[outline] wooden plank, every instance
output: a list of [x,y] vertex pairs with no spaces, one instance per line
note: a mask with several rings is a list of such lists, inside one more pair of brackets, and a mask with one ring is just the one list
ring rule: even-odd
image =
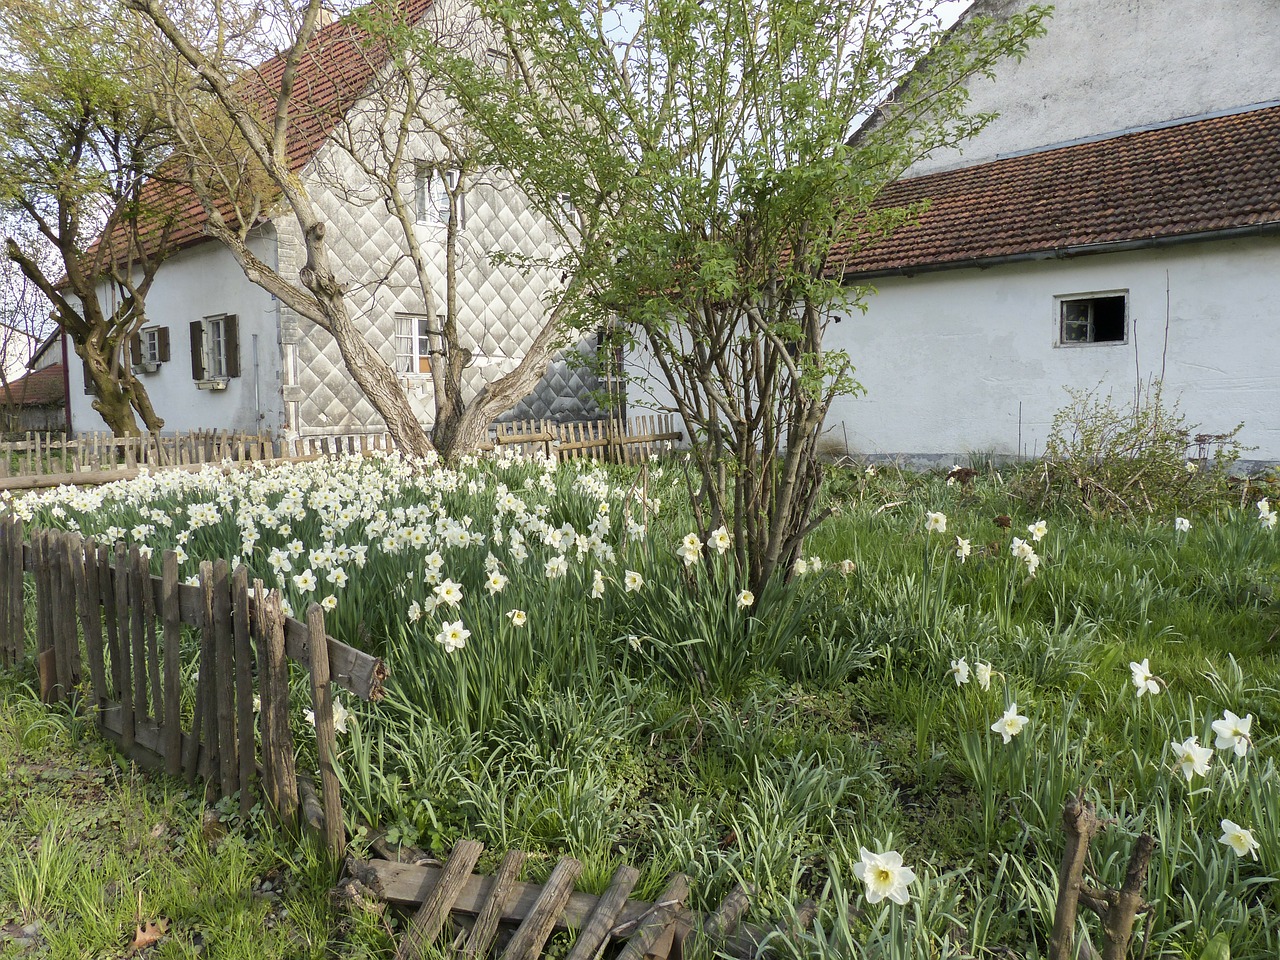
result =
[[[18,661],[14,655],[14,638],[11,633],[11,604],[14,600],[9,569],[13,554],[11,547],[14,526],[10,517],[6,516],[0,522],[0,653],[3,666],[10,668],[16,665]],[[0,470],[4,466],[3,453],[0,451]]]
[[470,840],[460,840],[455,845],[437,881],[411,920],[409,928],[400,942],[395,953],[396,960],[416,960],[426,956],[427,949],[433,944],[484,849],[483,844]]
[[23,550],[23,535],[24,527],[21,520],[15,520],[11,526],[10,553],[8,575],[11,601],[8,610],[9,620],[7,626],[10,633],[10,649],[15,663],[21,663],[25,658],[26,649],[25,636],[25,598]]
[[61,677],[66,686],[65,693],[69,694],[82,678],[82,668],[78,622],[76,585],[77,569],[83,573],[83,541],[79,534],[66,533],[59,536],[60,556],[60,589],[57,599],[61,635],[59,639],[69,672]]
[[292,735],[289,724],[289,693],[284,618],[277,593],[265,594],[261,581],[255,581],[255,609],[258,613],[259,674],[261,690],[261,706],[260,713],[263,766],[269,801],[281,822],[290,826],[297,815],[298,793]]
[[639,870],[624,864],[616,870],[608,888],[598,901],[595,908],[585,926],[580,931],[566,960],[596,960],[607,941],[629,896],[640,876]]
[[50,614],[51,573],[49,566],[47,542],[48,530],[32,530],[32,541],[36,595],[36,647],[37,657],[52,649],[51,619]]
[[120,699],[120,659],[117,610],[115,599],[114,579],[110,562],[110,546],[101,543],[98,547],[97,564],[99,588],[107,641],[106,652],[109,658],[108,674],[111,684],[107,699]]
[[119,667],[116,676],[117,683],[116,694],[121,706],[122,727],[121,732],[123,748],[127,751],[133,744],[136,713],[134,704],[132,678],[132,658],[130,623],[130,606],[132,599],[129,588],[126,547],[122,541],[115,544],[114,590],[115,612],[118,634]]
[[164,717],[162,753],[165,759],[165,772],[171,776],[179,776],[182,769],[181,685],[181,621],[178,591],[178,559],[174,551],[166,551],[162,558],[162,569],[159,591],[159,606],[164,628]]
[[202,561],[199,568],[201,599],[200,617],[196,622],[200,624],[200,655],[197,693],[198,711],[201,721],[194,729],[199,738],[201,748],[194,773],[207,780],[219,774],[218,751],[218,720],[216,639],[214,619],[214,567],[210,561]]
[[[164,772],[167,762],[160,752],[164,750],[164,733],[155,724],[145,720],[135,721],[133,742],[127,751],[128,755],[149,769],[159,772]],[[108,706],[102,713],[102,731],[123,750],[122,724],[119,706]],[[195,749],[195,745],[189,743],[190,738],[185,735],[181,746],[185,749]]]
[[671,877],[650,914],[636,923],[634,929],[618,956],[618,960],[643,960],[666,929],[676,918],[689,894],[689,878],[680,872]]
[[718,945],[732,933],[749,907],[753,891],[749,885],[738,882],[703,926],[701,933],[713,946]]
[[254,801],[253,779],[255,771],[255,726],[253,714],[253,656],[251,647],[248,578],[249,570],[243,565],[239,565],[231,578],[231,597],[233,621],[236,707],[236,726],[239,738],[238,743],[240,806],[242,816],[247,818],[252,809]]
[[[64,613],[64,579],[68,572],[64,552],[64,537],[62,533],[50,530],[42,531],[43,565],[47,566],[47,596],[44,602],[46,606],[47,644],[41,651],[42,655],[48,650],[52,650],[54,669],[47,677],[42,671],[41,680],[42,692],[48,702],[60,702],[68,698],[72,689],[72,672]],[[41,661],[42,667],[49,661]]]
[[502,955],[502,960],[536,960],[551,934],[557,919],[563,911],[573,892],[574,884],[583,869],[582,862],[570,857],[564,857],[556,865],[532,908],[508,944]]
[[311,603],[307,609],[308,645],[311,666],[310,677],[318,759],[325,819],[325,843],[334,858],[339,860],[345,852],[345,832],[343,823],[339,781],[336,771],[336,732],[334,726],[333,699],[323,610],[318,603]]
[[102,708],[108,699],[100,601],[101,595],[98,582],[97,545],[92,538],[84,542],[81,552],[82,562],[73,570],[77,603],[84,639],[95,706]]
[[143,581],[149,577],[149,571],[144,571],[143,563],[138,546],[134,544],[130,549],[128,560],[131,654],[133,673],[133,705],[135,717],[145,717],[149,715],[149,702],[147,686],[146,609],[143,599]]
[[159,728],[164,728],[164,700],[161,676],[160,651],[158,645],[156,619],[155,586],[156,580],[151,574],[151,567],[149,559],[139,558],[139,566],[143,620],[145,631],[145,657],[147,680],[149,691],[150,714]]
[[229,563],[224,559],[218,559],[214,565],[213,590],[213,636],[216,685],[214,701],[217,713],[217,736],[218,772],[222,797],[229,797],[235,794],[239,785],[238,744],[236,735],[235,646],[231,609],[232,605]]
[[514,849],[506,853],[492,881],[486,898],[464,947],[464,960],[478,960],[488,955],[497,936],[500,922],[513,893],[527,855],[522,851]]

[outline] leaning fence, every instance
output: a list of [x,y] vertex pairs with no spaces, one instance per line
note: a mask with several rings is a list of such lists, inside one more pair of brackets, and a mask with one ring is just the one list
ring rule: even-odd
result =
[[[330,849],[340,855],[345,845],[340,791],[334,761],[336,742],[332,688],[335,684],[366,700],[381,698],[386,671],[380,660],[327,636],[322,608],[312,603],[305,623],[283,616],[279,596],[239,566],[233,572],[226,561],[201,563],[198,583],[179,583],[177,555],[165,552],[158,576],[136,546],[98,544],[73,533],[36,529],[25,543],[23,523],[11,517],[0,520],[0,659],[7,668],[34,656],[43,697],[53,703],[79,697],[91,709],[103,733],[140,764],[205,784],[209,798],[238,796],[241,813],[247,814],[260,796],[283,822],[295,821],[299,812],[323,834]],[[308,672],[320,788],[296,768],[289,678],[290,661]],[[26,579],[34,582],[35,650],[26,650]]]

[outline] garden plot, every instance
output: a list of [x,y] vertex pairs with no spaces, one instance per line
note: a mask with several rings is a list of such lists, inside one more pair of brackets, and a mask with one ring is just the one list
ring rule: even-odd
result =
[[[696,537],[677,463],[621,471],[504,457],[443,465],[372,456],[233,472],[163,474],[91,490],[58,489],[15,502],[24,520],[179,554],[184,578],[215,556],[245,563],[296,611],[320,602],[330,634],[386,658],[391,672],[383,702],[343,705],[339,744],[347,812],[400,840],[442,851],[462,837],[532,853],[526,872],[543,880],[560,854],[583,862],[580,887],[601,893],[620,862],[646,864],[635,895],[653,900],[672,871],[691,874],[694,909],[711,910],[740,879],[758,891],[753,920],[770,923],[809,895],[824,904],[813,932],[796,948],[807,955],[971,956],[1002,947],[1043,956],[1052,924],[1064,800],[1082,787],[1109,825],[1093,842],[1097,885],[1119,886],[1128,852],[1143,829],[1156,839],[1140,936],[1150,940],[1148,955],[1196,956],[1220,932],[1237,958],[1280,955],[1280,775],[1276,773],[1278,543],[1272,501],[1128,524],[1083,525],[1069,515],[1025,516],[998,476],[955,487],[896,475],[844,477],[832,497],[839,514],[816,533],[792,580],[753,596],[734,574],[729,531]],[[300,696],[293,723],[307,724]]]

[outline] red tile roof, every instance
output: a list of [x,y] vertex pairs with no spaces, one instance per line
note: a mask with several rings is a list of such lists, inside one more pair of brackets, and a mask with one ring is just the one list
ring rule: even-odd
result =
[[59,405],[65,402],[65,388],[64,365],[59,362],[29,373],[20,378],[9,382],[9,394],[0,386],[0,406],[8,405],[11,395],[13,404],[26,407]]
[[832,256],[837,270],[842,263],[848,279],[973,265],[996,257],[1090,251],[1075,248],[1280,226],[1280,107],[1270,107],[1061,147],[896,182],[885,190],[877,206],[899,207],[926,199],[932,204],[919,220],[879,239],[868,238],[861,249],[851,242]]
[[[370,34],[347,17],[317,30],[298,64],[290,106],[287,153],[291,170],[298,171],[312,159],[346,112],[368,88],[376,72],[388,61],[386,48],[370,40]],[[153,212],[140,229],[146,248],[155,250],[164,222],[172,217],[168,242],[171,251],[206,239],[203,231],[207,217],[192,187],[182,182],[183,174],[175,169],[169,180],[158,178],[143,186],[142,207]],[[285,66],[282,54],[243,74],[236,83],[267,123],[271,122]],[[411,23],[422,19],[433,0],[393,0],[397,17]],[[112,244],[122,259],[129,246],[128,229],[122,224],[100,242]],[[228,201],[219,205],[225,216],[232,220],[232,204]]]

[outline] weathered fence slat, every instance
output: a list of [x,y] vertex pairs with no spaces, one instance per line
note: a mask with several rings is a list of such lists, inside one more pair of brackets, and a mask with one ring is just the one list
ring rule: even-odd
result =
[[470,840],[460,840],[455,845],[434,887],[413,917],[409,927],[396,949],[395,960],[417,960],[425,956],[427,949],[435,940],[484,849],[483,844]]
[[235,670],[229,561],[220,559],[215,562],[213,584],[213,631],[215,639],[215,664],[216,691],[218,773],[222,797],[231,797],[238,789],[239,773],[236,731],[236,717]]
[[671,877],[650,914],[638,924],[618,956],[618,960],[643,960],[682,907],[689,894],[689,879],[685,874],[677,873]]
[[260,711],[263,764],[267,779],[268,800],[281,821],[287,824],[294,822],[298,806],[298,785],[288,712],[289,692],[284,630],[284,618],[277,594],[264,595],[262,581],[255,581],[254,586],[260,622],[257,638],[259,643],[259,672],[262,706]]
[[111,681],[109,697],[120,698],[120,681],[119,677],[120,661],[117,609],[116,605],[113,573],[110,563],[110,547],[105,544],[98,545],[97,566],[99,589],[107,640],[106,650],[110,660],[108,675]]
[[25,657],[25,608],[23,564],[23,522],[18,520],[11,526],[10,556],[9,587],[11,599],[8,611],[11,651],[15,662],[21,662]]
[[199,619],[200,645],[195,712],[192,733],[199,746],[198,754],[187,774],[189,783],[199,776],[207,780],[216,775],[217,725],[215,647],[213,628],[213,564],[207,560],[199,564],[200,612]]
[[566,960],[595,960],[607,941],[621,911],[640,876],[640,870],[625,864],[618,867],[608,888],[598,901],[587,923],[581,930]]
[[335,858],[339,858],[345,853],[345,839],[339,785],[336,769],[336,756],[337,748],[327,639],[323,611],[318,603],[311,603],[307,611],[308,645],[311,666],[310,677],[317,748],[325,822],[324,827],[326,845]]
[[239,739],[238,743],[240,806],[242,816],[248,817],[255,799],[252,784],[255,770],[255,746],[253,710],[253,667],[249,617],[248,569],[240,564],[232,575],[231,594],[234,634],[235,684],[236,698],[236,723]]
[[506,853],[494,877],[486,900],[476,919],[463,951],[464,960],[476,960],[487,956],[497,936],[501,918],[514,893],[514,889],[527,855],[519,849],[512,849]]
[[537,900],[503,952],[501,960],[534,960],[541,952],[566,904],[573,892],[574,884],[583,869],[582,862],[570,857],[564,857],[557,863]]
[[178,557],[173,551],[166,551],[163,557],[159,596],[159,605],[164,628],[163,698],[165,702],[163,736],[166,774],[177,777],[182,771],[181,684],[181,624],[178,594]]
[[135,710],[132,681],[132,658],[130,620],[130,596],[126,550],[124,542],[116,542],[115,547],[114,590],[115,612],[117,622],[119,665],[116,676],[117,684],[116,692],[120,705],[122,747],[126,752],[133,747],[135,734]]
[[143,563],[138,546],[134,545],[128,553],[129,604],[131,631],[131,659],[133,670],[133,703],[135,719],[149,716],[149,701],[147,687],[146,608],[143,597],[143,582],[150,574],[143,571]]
[[[105,705],[108,699],[103,645],[102,618],[99,602],[100,594],[98,588],[97,545],[90,539],[84,542],[80,551],[81,562],[74,566],[75,589],[80,620],[84,636],[85,654],[88,659],[94,705],[100,711]],[[101,723],[100,713],[96,713],[97,719]]]

